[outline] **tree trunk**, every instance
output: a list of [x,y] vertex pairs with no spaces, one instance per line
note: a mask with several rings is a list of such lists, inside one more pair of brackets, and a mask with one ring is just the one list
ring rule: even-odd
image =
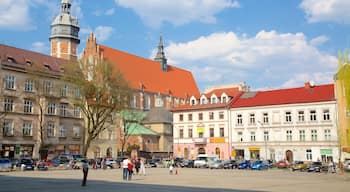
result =
[[87,152],[90,146],[91,142],[91,138],[89,135],[84,146],[83,147],[83,156],[86,157],[87,157]]

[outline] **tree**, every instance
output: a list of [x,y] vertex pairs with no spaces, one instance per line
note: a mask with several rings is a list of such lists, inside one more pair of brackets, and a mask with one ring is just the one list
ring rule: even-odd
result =
[[129,84],[125,79],[122,73],[108,61],[102,59],[98,59],[92,63],[82,60],[75,64],[70,64],[64,68],[65,78],[77,87],[77,96],[73,102],[76,106],[80,107],[85,119],[85,129],[83,149],[83,155],[86,156],[91,143],[102,132],[108,127],[107,125],[113,123],[113,116],[118,112],[125,108],[128,108],[131,91]]
[[135,129],[139,126],[141,122],[146,116],[146,114],[142,112],[135,110],[125,110],[121,111],[119,115],[120,115],[122,122],[122,127],[120,130],[120,134],[121,152],[122,157],[124,154],[125,145],[128,140],[128,139]]
[[338,55],[338,65],[337,78],[344,84],[345,90],[345,95],[347,104],[350,105],[350,68],[349,51],[347,50],[346,49],[343,53],[339,52]]

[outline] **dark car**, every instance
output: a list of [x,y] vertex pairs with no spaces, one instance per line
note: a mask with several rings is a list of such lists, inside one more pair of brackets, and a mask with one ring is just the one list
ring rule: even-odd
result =
[[246,169],[250,168],[250,161],[246,160],[243,161],[240,162],[240,164],[239,162],[237,168],[240,169]]
[[20,159],[18,163],[17,162],[17,167],[20,167],[21,170],[34,170],[35,166],[33,160],[29,159]]
[[237,160],[226,160],[228,161],[224,161],[223,166],[224,169],[233,169],[238,167],[238,165],[236,161]]
[[313,162],[308,166],[307,171],[310,172],[320,172],[324,169],[323,168],[322,162]]
[[194,160],[188,159],[183,159],[181,163],[180,164],[181,167],[193,168],[194,166]]

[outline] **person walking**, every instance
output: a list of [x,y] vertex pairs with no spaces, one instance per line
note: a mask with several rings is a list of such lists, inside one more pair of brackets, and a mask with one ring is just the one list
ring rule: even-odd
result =
[[129,173],[128,169],[128,165],[130,162],[129,158],[127,157],[122,161],[123,175],[123,180],[127,180],[128,178],[128,173]]
[[82,186],[86,186],[86,184],[88,173],[88,168],[89,170],[88,165],[88,164],[86,160],[82,160],[83,176]]
[[144,158],[141,158],[140,163],[140,174],[145,176],[146,175],[145,166]]
[[129,161],[128,166],[128,180],[131,180],[132,179],[133,169],[134,167],[132,161]]

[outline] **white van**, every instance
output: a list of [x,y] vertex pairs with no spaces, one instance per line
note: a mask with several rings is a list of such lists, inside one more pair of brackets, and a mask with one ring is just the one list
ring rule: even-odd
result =
[[218,160],[218,156],[216,155],[200,154],[199,154],[195,160],[194,163],[194,167],[196,168],[200,168],[205,167],[203,168],[208,168],[209,162]]

